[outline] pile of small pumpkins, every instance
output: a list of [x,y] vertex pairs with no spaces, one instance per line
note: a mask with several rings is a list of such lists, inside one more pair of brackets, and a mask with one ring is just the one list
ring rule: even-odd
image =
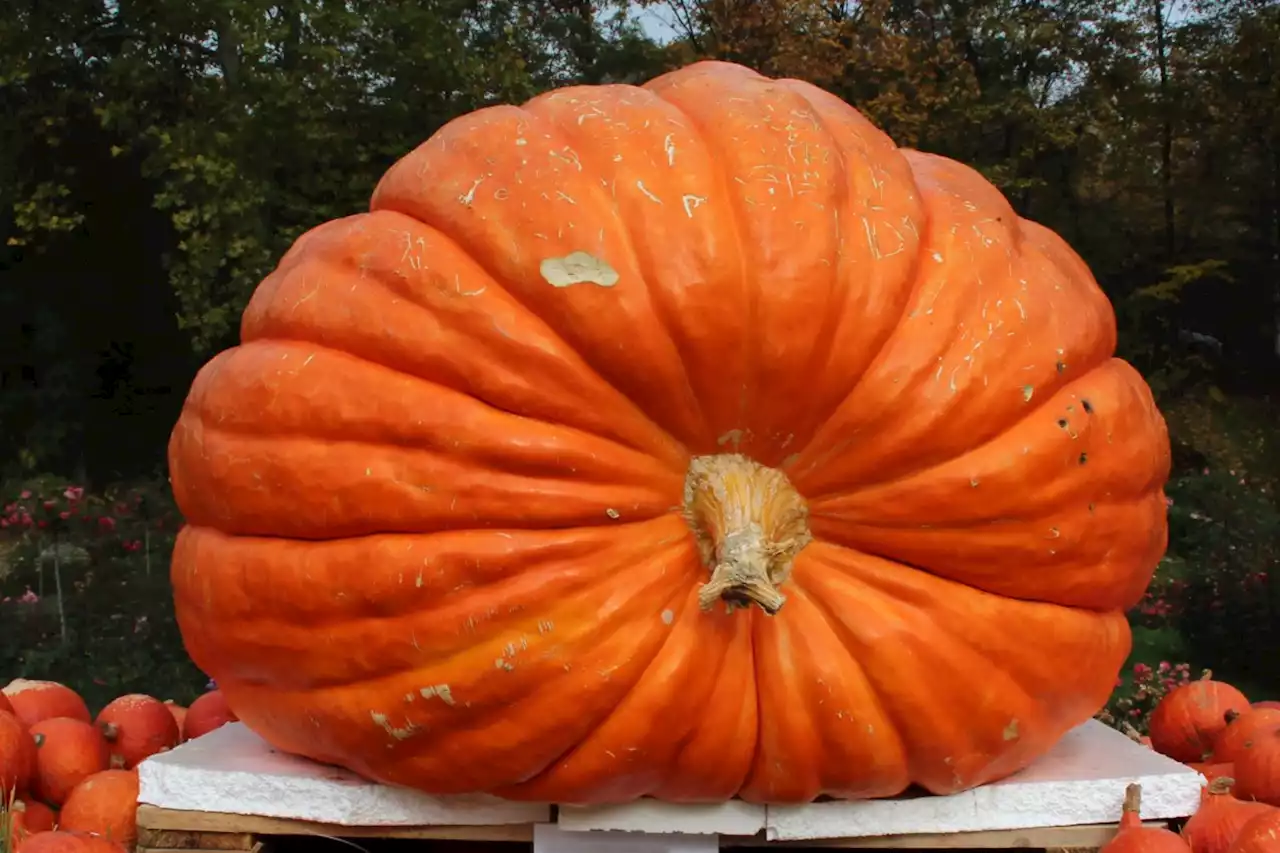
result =
[[1240,690],[1207,674],[1201,679],[1173,689],[1158,703],[1149,721],[1149,736],[1136,739],[1166,756],[1198,770],[1207,780],[1198,810],[1185,824],[1180,833],[1140,825],[1140,791],[1133,785],[1127,793],[1120,832],[1104,849],[1104,853],[1280,853],[1280,701],[1250,702]]
[[188,708],[136,693],[116,698],[93,717],[84,699],[74,690],[57,682],[17,679],[0,690],[0,808],[0,850],[15,853],[120,853],[134,849],[137,838],[136,816],[139,785],[137,766],[144,760],[215,729],[235,719],[220,692],[214,690],[199,697]]

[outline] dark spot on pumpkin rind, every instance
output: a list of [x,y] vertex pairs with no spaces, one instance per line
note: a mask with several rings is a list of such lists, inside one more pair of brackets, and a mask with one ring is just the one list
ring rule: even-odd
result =
[[1060,373],[1064,372],[1067,368],[1067,364],[1061,360],[1056,363],[1056,370]]
[[1088,460],[1088,456],[1086,452],[1082,452],[1079,456],[1078,461],[1080,465],[1086,464]]
[[1091,501],[1088,505],[1088,510],[1090,514],[1094,513],[1096,508],[1096,504]]
[[1057,425],[1061,428],[1066,429],[1068,425],[1068,421],[1064,417],[1057,420]]
[[1093,408],[1089,400],[1085,399],[1082,402],[1082,406],[1086,414],[1092,414]]

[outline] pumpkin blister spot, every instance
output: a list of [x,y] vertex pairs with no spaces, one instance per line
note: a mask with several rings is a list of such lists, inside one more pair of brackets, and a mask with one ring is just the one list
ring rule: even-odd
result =
[[562,258],[549,258],[542,260],[539,266],[540,273],[546,282],[554,287],[562,288],[577,284],[588,283],[607,288],[615,286],[619,280],[619,273],[606,260],[582,251],[575,251]]

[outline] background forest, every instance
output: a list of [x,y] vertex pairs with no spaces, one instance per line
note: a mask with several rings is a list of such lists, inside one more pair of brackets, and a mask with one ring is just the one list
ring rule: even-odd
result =
[[7,0],[0,21],[0,610],[0,658],[8,674],[58,677],[93,699],[135,690],[184,700],[205,683],[186,661],[171,616],[165,572],[177,516],[165,489],[163,457],[167,437],[195,370],[211,353],[234,342],[239,314],[254,287],[296,236],[316,223],[362,209],[381,171],[455,115],[571,83],[638,82],[699,57],[723,58],[816,83],[856,105],[900,143],[953,157],[977,167],[1005,192],[1016,210],[1059,231],[1085,258],[1117,308],[1122,354],[1142,370],[1160,398],[1175,442],[1170,549],[1147,600],[1135,611],[1137,676],[1127,675],[1114,712],[1138,723],[1160,683],[1209,665],[1257,693],[1280,695],[1280,605],[1280,431],[1280,60],[1280,3],[1264,0],[1170,3],[1165,0],[695,0],[639,3],[554,0]]

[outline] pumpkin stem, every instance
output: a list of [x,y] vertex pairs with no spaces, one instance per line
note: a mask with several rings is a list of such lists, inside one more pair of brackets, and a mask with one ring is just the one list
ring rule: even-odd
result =
[[711,579],[699,590],[699,601],[703,610],[711,609],[719,599],[727,603],[730,610],[756,603],[768,614],[777,614],[787,598],[777,589],[789,575],[794,557],[813,539],[807,527],[808,510],[802,498],[782,472],[759,464],[741,454],[719,454],[692,458],[685,483],[684,515],[696,538],[704,564],[711,570]]

